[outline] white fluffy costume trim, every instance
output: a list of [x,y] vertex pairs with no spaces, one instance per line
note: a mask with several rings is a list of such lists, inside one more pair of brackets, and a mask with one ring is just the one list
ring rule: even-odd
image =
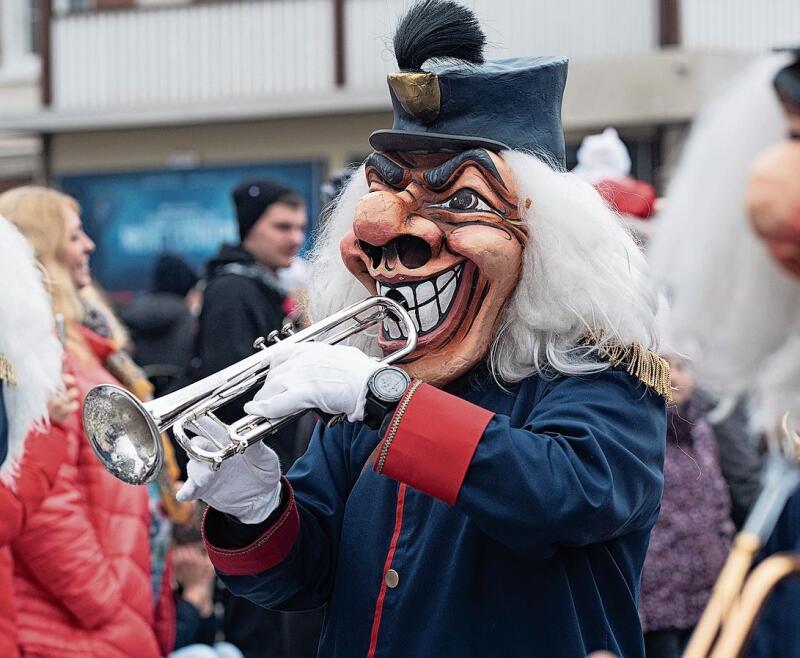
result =
[[42,427],[47,421],[47,400],[61,385],[61,367],[62,349],[55,334],[50,299],[44,287],[40,270],[36,266],[31,246],[11,223],[0,216],[0,356],[5,357],[13,370],[15,383],[3,382],[4,402],[9,424],[8,441],[8,455],[0,467],[0,479],[7,483],[12,483],[17,461],[23,450],[26,435],[33,427]]
[[649,256],[659,283],[668,289],[672,301],[666,336],[672,348],[692,358],[701,382],[723,396],[747,395],[753,406],[755,428],[769,432],[776,431],[781,414],[791,410],[794,424],[800,421],[800,282],[782,271],[749,226],[744,198],[750,167],[755,157],[767,147],[786,138],[787,124],[772,87],[773,74],[787,62],[786,55],[775,55],[755,62],[698,115],[667,193],[664,213],[658,218]]

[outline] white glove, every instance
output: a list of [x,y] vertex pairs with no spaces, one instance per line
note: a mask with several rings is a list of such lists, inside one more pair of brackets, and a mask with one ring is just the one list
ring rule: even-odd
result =
[[312,342],[278,344],[270,348],[267,357],[270,369],[264,385],[251,402],[243,406],[246,413],[270,418],[281,417],[301,410],[316,409],[329,414],[345,414],[350,421],[363,420],[368,380],[382,365],[354,347]]
[[[188,478],[175,497],[181,502],[197,499],[201,499],[217,510],[233,515],[243,523],[256,524],[266,520],[279,505],[281,492],[279,459],[275,452],[262,442],[258,442],[244,452],[223,461],[219,469],[214,471],[209,463],[191,458],[187,466]],[[229,443],[225,429],[207,418],[199,418],[196,424],[222,445]],[[211,441],[201,435],[191,440],[199,447],[208,450],[217,448]]]

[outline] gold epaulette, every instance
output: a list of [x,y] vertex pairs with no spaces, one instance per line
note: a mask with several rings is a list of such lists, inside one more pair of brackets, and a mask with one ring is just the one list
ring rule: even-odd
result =
[[[599,358],[607,361],[614,367],[623,368],[629,375],[633,376],[660,395],[668,402],[672,402],[670,368],[669,363],[656,353],[643,348],[639,344],[630,346],[612,345],[596,346],[596,352]],[[589,344],[596,342],[588,337],[584,343]]]
[[8,359],[2,355],[0,355],[0,381],[6,382],[8,385],[13,386],[17,384],[16,374],[12,365]]

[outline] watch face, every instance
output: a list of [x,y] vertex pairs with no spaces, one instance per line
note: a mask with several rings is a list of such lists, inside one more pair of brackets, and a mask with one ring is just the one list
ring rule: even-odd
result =
[[400,399],[405,392],[409,383],[410,379],[404,372],[396,368],[386,368],[375,373],[372,383],[372,387],[375,394],[379,399],[389,402],[394,402]]

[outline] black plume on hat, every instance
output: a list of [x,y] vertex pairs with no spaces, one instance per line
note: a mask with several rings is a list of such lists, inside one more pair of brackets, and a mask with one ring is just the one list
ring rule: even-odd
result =
[[460,60],[472,64],[480,64],[484,62],[483,50],[486,40],[476,17],[470,9],[449,0],[421,0],[411,7],[400,22],[394,36],[393,43],[396,60],[401,71],[420,71],[426,61]]
[[280,183],[269,179],[242,182],[232,193],[239,229],[240,238],[242,242],[259,219],[270,206],[278,202],[284,202],[294,206],[300,206],[303,202],[302,198],[296,192]]

